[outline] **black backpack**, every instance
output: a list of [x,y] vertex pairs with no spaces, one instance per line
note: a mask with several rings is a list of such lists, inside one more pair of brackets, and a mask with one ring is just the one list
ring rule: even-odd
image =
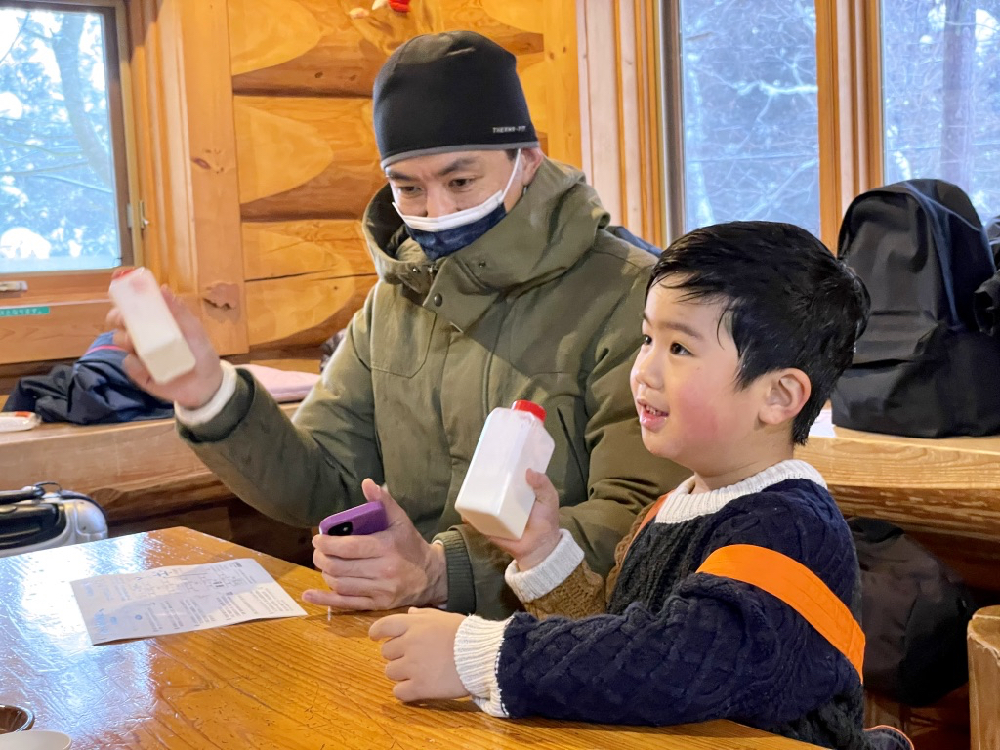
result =
[[[1000,367],[1000,324],[990,326],[991,304],[988,285],[997,283],[994,259],[976,211],[963,190],[939,180],[914,180],[872,190],[857,197],[850,205],[841,228],[838,255],[862,278],[872,298],[872,314],[866,330],[857,343],[854,360],[832,393],[833,423],[848,428],[913,437],[978,436],[1000,433],[1000,388],[996,383]],[[996,329],[997,338],[987,332]]]
[[935,702],[967,681],[966,629],[976,609],[972,593],[957,574],[893,524],[869,518],[850,518],[848,522],[852,530],[861,572],[862,598],[862,628],[866,638],[863,673],[865,688],[910,706],[924,706]]

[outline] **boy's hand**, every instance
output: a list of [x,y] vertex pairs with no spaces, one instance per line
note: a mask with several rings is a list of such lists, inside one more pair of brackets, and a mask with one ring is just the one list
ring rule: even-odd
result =
[[554,486],[546,475],[529,469],[526,474],[527,481],[534,491],[536,499],[530,514],[523,534],[520,540],[504,539],[492,536],[486,537],[496,546],[514,557],[521,571],[528,570],[546,559],[558,544],[561,538],[559,519],[559,496]]
[[468,695],[455,667],[454,644],[457,631],[466,616],[433,609],[420,609],[411,607],[406,614],[389,615],[376,621],[369,630],[369,637],[373,640],[390,639],[381,647],[381,653],[388,661],[385,671],[387,677],[397,683],[393,690],[395,697],[404,702],[427,700],[460,698]]

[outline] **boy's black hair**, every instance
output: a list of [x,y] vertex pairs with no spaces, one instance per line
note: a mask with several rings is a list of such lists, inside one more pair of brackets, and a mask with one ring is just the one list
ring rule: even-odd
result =
[[722,321],[730,332],[740,359],[736,387],[744,388],[761,376],[786,367],[798,368],[807,374],[812,384],[811,396],[793,422],[792,435],[795,444],[805,444],[811,427],[841,374],[852,362],[855,342],[867,324],[871,300],[861,280],[808,231],[789,224],[756,221],[728,223],[697,229],[676,240],[662,254],[652,270],[646,293],[659,282],[684,291],[686,300],[723,300],[726,310]]

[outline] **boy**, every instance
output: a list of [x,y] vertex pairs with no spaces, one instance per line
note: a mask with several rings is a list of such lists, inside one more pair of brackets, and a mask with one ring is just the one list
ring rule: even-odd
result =
[[398,698],[413,700],[471,695],[492,716],[541,716],[608,723],[668,725],[724,718],[837,750],[908,746],[903,738],[885,730],[863,733],[859,572],[850,530],[816,470],[793,457],[794,444],[802,444],[838,377],[851,362],[855,341],[868,322],[869,296],[860,281],[808,232],[789,225],[749,221],[694,230],[663,252],[649,279],[643,327],[644,341],[631,372],[631,386],[647,450],[688,468],[694,475],[651,508],[618,546],[615,566],[605,581],[589,570],[569,532],[558,529],[558,497],[545,475],[528,473],[538,498],[521,541],[491,540],[514,556],[505,578],[529,610],[500,623],[421,609],[381,619],[370,630],[373,639],[390,638],[381,648]]

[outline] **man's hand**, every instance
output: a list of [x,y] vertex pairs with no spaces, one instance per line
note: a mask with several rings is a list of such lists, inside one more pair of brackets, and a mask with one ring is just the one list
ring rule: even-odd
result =
[[510,540],[491,536],[487,537],[492,543],[512,556],[522,571],[527,570],[544,561],[557,546],[561,538],[559,519],[559,501],[558,492],[546,475],[529,469],[526,474],[527,481],[534,491],[536,497],[523,534],[520,540]]
[[462,698],[469,695],[457,672],[454,659],[454,644],[457,631],[466,616],[433,609],[410,608],[407,614],[397,614],[381,618],[370,627],[369,636],[372,640],[390,639],[381,647],[381,653],[388,661],[385,672],[387,677],[397,683],[392,692],[400,700],[406,702],[425,700]]
[[115,330],[113,344],[128,352],[121,366],[134,383],[148,393],[166,401],[175,402],[188,409],[196,409],[206,404],[218,390],[222,382],[223,373],[219,358],[200,320],[164,285],[161,289],[167,306],[173,315],[195,358],[195,366],[193,370],[165,384],[158,384],[153,381],[148,371],[136,354],[135,349],[125,328],[120,311],[114,307],[108,314],[105,321],[108,330]]
[[407,515],[386,490],[366,478],[361,485],[367,502],[381,502],[385,508],[389,525],[386,530],[369,535],[347,536],[316,535],[313,539],[314,549],[313,560],[329,587],[330,591],[312,590],[305,591],[302,598],[307,602],[348,610],[384,610],[409,605],[443,605],[447,600],[447,575],[443,546],[426,543]]

